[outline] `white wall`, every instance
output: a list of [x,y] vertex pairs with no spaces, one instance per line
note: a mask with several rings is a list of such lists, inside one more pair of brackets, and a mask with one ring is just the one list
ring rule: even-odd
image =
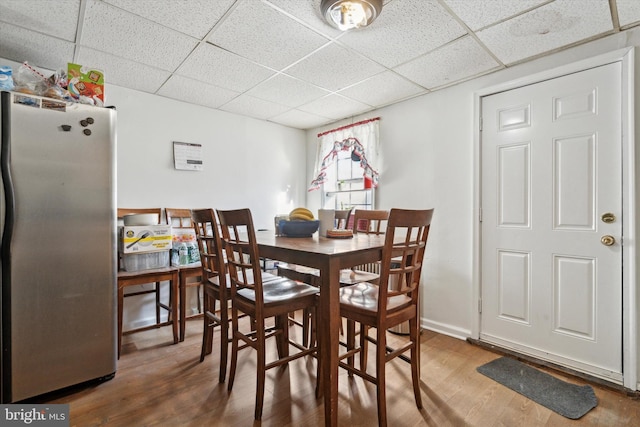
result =
[[[213,208],[218,209],[251,208],[256,228],[273,228],[273,218],[276,214],[289,212],[294,206],[303,205],[306,191],[305,132],[288,127],[214,110],[115,86],[106,86],[106,104],[116,106],[118,116],[117,135],[117,201],[119,207],[136,207]],[[124,330],[154,323],[153,295],[126,298],[124,319]],[[185,171],[173,169],[173,141],[203,144],[203,171]],[[187,307],[188,311],[196,307],[194,288],[189,288]],[[164,298],[168,297],[168,288],[163,291]]]
[[[305,202],[304,180],[306,175],[304,132],[283,126],[184,103],[123,88],[110,86],[106,88],[107,104],[116,106],[118,117],[117,133],[118,141],[118,207],[210,207],[222,209],[248,207],[252,209],[256,227],[273,228],[273,215],[283,212],[285,199],[290,200],[290,206]],[[173,141],[203,144],[204,170],[199,172],[175,170],[173,164]]]
[[[426,254],[421,311],[423,326],[462,338],[471,337],[473,324],[477,319],[477,304],[473,295],[473,268],[474,222],[477,217],[473,210],[474,186],[474,120],[477,113],[474,109],[474,93],[482,89],[626,47],[640,46],[640,29],[634,29],[486,76],[369,113],[307,132],[308,182],[312,179],[318,133],[346,124],[373,117],[380,116],[380,136],[381,156],[384,162],[377,197],[377,208],[388,209],[394,207],[417,208],[436,208]],[[319,205],[319,192],[309,193],[307,206],[316,209]],[[637,88],[640,67],[636,58],[634,81]],[[639,126],[636,126],[636,140],[640,141]],[[635,112],[640,110],[636,104]]]

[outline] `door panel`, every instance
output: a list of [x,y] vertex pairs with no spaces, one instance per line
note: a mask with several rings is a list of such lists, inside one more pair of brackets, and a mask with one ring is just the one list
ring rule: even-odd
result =
[[[614,63],[482,98],[481,169],[482,244],[481,311],[480,339],[616,382],[622,382],[622,252],[620,243],[622,235],[621,140],[621,65]],[[611,223],[602,222],[601,215],[606,212],[613,212],[618,219]],[[617,241],[609,247],[600,242],[603,235],[610,235]]]

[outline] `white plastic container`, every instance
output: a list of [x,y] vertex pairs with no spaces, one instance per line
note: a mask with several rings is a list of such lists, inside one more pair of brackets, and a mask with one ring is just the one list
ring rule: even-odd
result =
[[131,272],[151,269],[168,267],[170,259],[169,250],[157,252],[150,252],[131,254],[122,254],[124,266],[123,267],[125,271]]
[[128,214],[123,217],[123,222],[125,226],[142,226],[155,225],[159,224],[159,216],[155,212],[151,214]]

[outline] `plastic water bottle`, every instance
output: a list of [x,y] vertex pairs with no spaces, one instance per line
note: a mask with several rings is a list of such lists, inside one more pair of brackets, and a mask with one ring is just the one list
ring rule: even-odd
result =
[[199,262],[200,261],[200,257],[198,245],[194,242],[190,242],[188,245],[188,254],[189,262],[190,264]]
[[189,263],[189,257],[188,248],[186,244],[182,243],[179,248],[179,265],[185,265]]

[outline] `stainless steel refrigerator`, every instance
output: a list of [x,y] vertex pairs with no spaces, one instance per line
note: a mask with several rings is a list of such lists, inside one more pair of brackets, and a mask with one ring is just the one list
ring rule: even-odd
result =
[[115,140],[116,110],[64,102],[16,93],[2,92],[0,108],[1,142],[0,165],[2,182],[0,214],[1,244],[1,346],[2,403],[16,402],[81,383],[114,377],[116,369],[116,207]]

